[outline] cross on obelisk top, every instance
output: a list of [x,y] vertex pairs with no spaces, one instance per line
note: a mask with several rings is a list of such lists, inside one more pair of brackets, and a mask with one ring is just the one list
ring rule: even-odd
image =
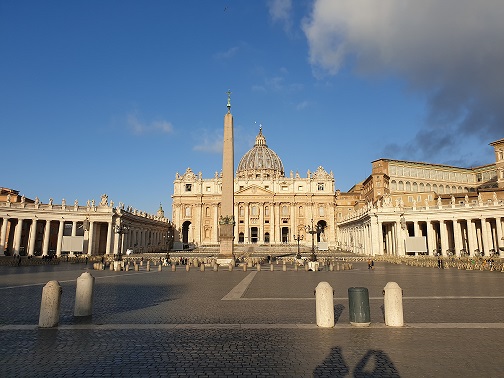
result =
[[230,113],[231,104],[230,101],[231,93],[233,93],[229,90],[225,93],[228,95],[228,99],[227,104],[228,113]]

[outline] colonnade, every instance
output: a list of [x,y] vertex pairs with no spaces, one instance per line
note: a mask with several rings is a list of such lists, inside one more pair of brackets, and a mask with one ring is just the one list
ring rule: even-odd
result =
[[384,254],[395,255],[404,255],[410,253],[407,249],[405,241],[407,237],[424,237],[426,241],[426,249],[424,253],[431,255],[440,254],[444,256],[489,256],[495,253],[502,252],[499,248],[504,248],[504,213],[502,205],[494,208],[486,207],[477,211],[464,211],[458,212],[438,209],[434,212],[408,210],[402,209],[389,212],[372,209],[366,212],[359,218],[339,224],[339,246],[343,249],[361,254],[380,255]]
[[[115,223],[111,221],[96,221],[83,218],[70,220],[62,218],[58,219],[50,218],[46,220],[34,214],[33,218],[9,217],[5,216],[0,219],[0,256],[6,252],[11,255],[44,256],[54,255],[60,257],[63,252],[81,252],[89,255],[112,254],[125,253],[129,247],[136,252],[157,252],[168,249],[169,237],[166,227],[150,227],[135,222],[122,236],[115,229]],[[64,236],[82,237],[82,247],[72,251],[64,251]]]

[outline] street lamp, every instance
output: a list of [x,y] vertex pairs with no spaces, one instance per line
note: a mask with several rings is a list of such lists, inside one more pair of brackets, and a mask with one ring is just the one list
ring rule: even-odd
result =
[[125,224],[120,221],[120,223],[119,224],[115,226],[115,231],[119,236],[119,244],[118,253],[115,260],[117,261],[121,261],[122,259],[122,235],[128,232],[130,228],[129,225]]
[[293,235],[294,240],[297,241],[297,252],[296,259],[301,259],[300,248],[300,241],[303,240],[304,236],[302,235],[298,235],[296,238],[296,235]]
[[312,245],[311,252],[310,261],[317,261],[314,244],[314,235],[319,233],[320,229],[318,224],[315,228],[314,225],[314,221],[315,220],[311,219],[311,226],[309,225],[305,226],[306,231],[310,234],[312,235]]

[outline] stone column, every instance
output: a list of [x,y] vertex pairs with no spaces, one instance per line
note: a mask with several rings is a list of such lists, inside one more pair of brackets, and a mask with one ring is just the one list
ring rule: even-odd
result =
[[493,248],[494,248],[493,245],[491,231],[491,226],[485,217],[481,218],[482,230],[482,247],[485,253],[485,256],[489,256],[489,250]]
[[87,251],[88,255],[93,255],[94,249],[94,226],[94,222],[90,221],[89,223],[88,240],[88,249]]
[[[64,229],[64,221],[60,219],[59,224],[58,234],[57,245],[56,256],[59,257],[61,256],[62,246],[63,237]],[[50,228],[50,223],[48,225]],[[48,232],[48,236],[49,238],[49,234]]]
[[472,256],[474,255],[474,251],[477,247],[477,237],[476,230],[474,222],[470,219],[467,220],[468,236],[467,234],[468,238],[469,249],[468,253]]
[[22,229],[23,219],[18,218],[14,233],[14,238],[13,253],[19,255],[20,253],[21,235]]
[[33,217],[32,222],[30,229],[29,242],[29,247],[28,254],[29,256],[33,256],[34,255],[35,243],[36,239],[37,219]]
[[275,243],[275,230],[276,226],[275,221],[275,207],[273,202],[272,202],[267,206],[269,206],[270,216],[269,214],[270,222],[270,243],[273,244]]
[[48,254],[49,243],[50,229],[50,220],[46,220],[46,222],[44,228],[43,242],[42,253],[43,256],[47,256]]
[[419,224],[418,220],[413,222],[414,226],[414,236],[417,237],[422,236],[421,233],[420,227]]
[[455,255],[460,256],[460,250],[464,248],[463,245],[463,240],[461,230],[461,225],[459,221],[454,219],[453,223],[454,235],[454,241]]
[[244,206],[244,231],[244,242],[245,244],[249,244],[250,242],[250,232],[249,213],[249,208],[250,204],[248,203],[247,202]]
[[259,218],[258,237],[258,244],[260,244],[264,242],[264,235],[265,231],[264,220],[264,203],[260,203],[258,206],[259,210]]
[[377,241],[378,251],[377,251],[379,255],[383,255],[384,254],[383,237],[383,223],[378,221],[377,228]]
[[448,238],[448,233],[447,228],[448,226],[445,220],[440,220],[440,226],[441,246],[441,253],[443,256],[447,256],[446,251],[449,247]]
[[426,229],[427,231],[428,251],[429,255],[432,255],[434,249],[436,249],[435,235],[435,231],[433,222],[428,220],[427,221],[427,225]]
[[[218,229],[219,231],[218,222],[218,207],[215,203],[213,206],[212,204],[212,209],[213,213],[212,218],[213,222],[212,231],[212,239],[211,237],[212,243],[218,243]],[[236,208],[235,206],[235,213],[237,213]]]
[[71,236],[76,236],[77,226],[77,221],[72,221],[72,227]]
[[3,218],[2,220],[2,224],[0,232],[0,254],[3,254],[5,250],[6,234],[7,226],[8,222],[8,218]]
[[112,222],[108,222],[107,227],[107,233],[106,248],[106,252],[104,252],[108,255],[110,255],[111,251],[112,237]]
[[499,250],[498,248],[500,247],[504,247],[504,240],[502,240],[503,236],[502,225],[502,218],[500,217],[496,217],[496,230],[497,240],[496,244],[497,244],[496,252],[501,252],[499,253],[504,254],[504,252]]

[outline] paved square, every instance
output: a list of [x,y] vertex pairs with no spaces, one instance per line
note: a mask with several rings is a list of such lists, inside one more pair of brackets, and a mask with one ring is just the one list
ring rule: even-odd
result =
[[[279,264],[272,273],[266,265],[261,271],[236,269],[230,272],[226,269],[201,271],[193,267],[188,273],[183,266],[173,273],[170,269],[134,272],[88,271],[96,278],[92,319],[80,319],[73,316],[76,280],[85,270],[85,264],[63,264],[55,266],[35,267],[0,267],[0,377],[68,376],[205,376],[364,377],[417,377],[421,376],[470,377],[502,377],[502,340],[504,336],[504,294],[503,285],[504,273],[425,268],[379,263],[374,271],[369,271],[364,263],[356,263],[353,270],[310,272],[289,270],[284,272]],[[58,280],[63,288],[59,327],[52,329],[38,329],[38,322],[42,288],[50,280]],[[393,328],[384,326],[382,289],[390,281],[397,282],[403,290],[405,327]],[[372,325],[366,329],[349,325],[348,288],[356,286],[369,288]],[[336,326],[329,329],[316,327],[314,289],[321,280],[333,286]]]

